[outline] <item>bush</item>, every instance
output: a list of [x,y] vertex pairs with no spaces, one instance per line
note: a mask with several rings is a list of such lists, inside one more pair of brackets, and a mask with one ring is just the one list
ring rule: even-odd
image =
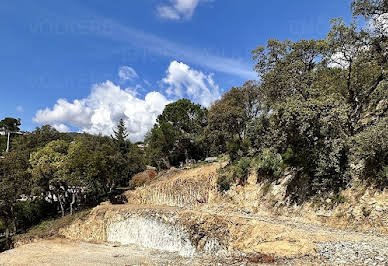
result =
[[129,183],[129,188],[132,190],[137,189],[135,188],[140,187],[151,182],[156,176],[156,174],[155,172],[150,170],[146,170],[146,171],[140,173],[132,177],[132,178]]
[[217,184],[219,191],[224,192],[229,190],[231,186],[232,182],[232,179],[230,177],[223,175],[219,175],[217,179]]
[[233,171],[235,179],[239,180],[240,185],[241,184],[245,184],[247,180],[249,173],[251,161],[251,159],[246,157],[243,157],[236,163],[233,169]]
[[361,177],[372,181],[378,185],[384,187],[388,187],[388,119],[381,121],[377,126],[372,126],[355,136],[352,141],[352,152],[356,163],[362,164],[360,171]]
[[227,152],[229,156],[231,161],[234,162],[238,160],[243,156],[246,155],[249,149],[249,139],[241,140],[239,138],[235,138],[232,140],[227,142]]
[[283,163],[282,157],[280,154],[272,152],[272,151],[268,149],[264,149],[258,156],[253,159],[252,165],[257,171],[260,177],[264,177],[264,179],[268,179],[277,178],[281,176],[283,168],[282,169]]
[[18,229],[24,231],[34,225],[49,217],[56,215],[56,209],[54,204],[51,204],[44,200],[27,200],[29,201],[19,202],[15,205],[15,213]]

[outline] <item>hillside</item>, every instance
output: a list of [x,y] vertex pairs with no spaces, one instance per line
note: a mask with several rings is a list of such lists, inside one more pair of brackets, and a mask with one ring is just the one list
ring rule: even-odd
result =
[[[286,175],[281,183],[268,185],[261,183],[256,183],[257,177],[251,174],[245,186],[234,185],[227,193],[218,192],[216,182],[219,171],[227,163],[216,163],[185,170],[175,169],[158,174],[150,184],[125,193],[129,204],[115,205],[104,203],[92,210],[90,214],[77,220],[67,227],[60,230],[61,235],[73,241],[53,242],[55,252],[50,256],[55,257],[56,252],[63,255],[60,246],[72,249],[98,250],[108,256],[112,254],[112,245],[117,246],[114,252],[119,257],[141,249],[140,256],[149,256],[149,249],[156,250],[148,264],[158,264],[154,259],[163,258],[164,254],[171,254],[170,261],[182,260],[182,264],[191,263],[198,265],[217,262],[255,262],[303,264],[316,264],[320,263],[333,264],[367,264],[388,262],[387,193],[367,190],[360,196],[354,188],[343,192],[346,198],[344,203],[323,205],[319,207],[308,201],[301,205],[290,204],[285,192],[291,177]],[[0,255],[0,264],[16,254],[29,257],[41,251],[46,242],[39,242],[28,246],[24,246]],[[83,261],[91,259],[88,252]],[[95,244],[87,244],[78,241],[85,241]],[[368,216],[364,215],[368,207]]]

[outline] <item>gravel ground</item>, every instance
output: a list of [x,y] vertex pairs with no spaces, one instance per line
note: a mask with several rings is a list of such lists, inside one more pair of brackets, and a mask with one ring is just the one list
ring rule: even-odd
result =
[[337,265],[388,265],[388,246],[387,242],[373,242],[375,243],[367,242],[329,242],[327,243],[322,243],[318,244],[319,248],[319,252],[323,259],[325,259],[332,264]]

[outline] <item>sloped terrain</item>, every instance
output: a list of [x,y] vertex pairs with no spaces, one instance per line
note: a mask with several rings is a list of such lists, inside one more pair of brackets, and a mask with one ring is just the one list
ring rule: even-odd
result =
[[[117,249],[120,259],[111,260],[110,265],[125,263],[131,265],[140,264],[126,256],[142,257],[147,264],[158,264],[162,263],[204,265],[217,263],[226,264],[240,263],[317,264],[388,264],[388,237],[386,233],[387,225],[384,221],[386,200],[384,192],[372,194],[368,191],[361,196],[348,191],[347,201],[337,206],[328,204],[314,209],[311,201],[299,206],[291,204],[286,196],[285,190],[291,177],[287,176],[279,183],[267,185],[256,183],[257,177],[251,175],[246,186],[235,186],[226,193],[219,193],[216,186],[217,172],[226,163],[215,163],[187,170],[175,169],[159,174],[151,183],[125,193],[129,204],[120,205],[102,204],[91,211],[89,215],[79,218],[69,226],[60,230],[60,234],[73,242],[65,242],[64,247],[68,247],[72,243],[80,249],[91,248],[103,258],[107,258]],[[353,220],[347,218],[348,212],[353,212],[366,204],[382,211],[371,210],[369,214],[370,222],[358,231],[349,229],[367,219],[361,210],[363,219],[353,213]],[[35,254],[33,250],[42,248],[39,242],[31,246],[31,253],[23,251],[29,246],[24,246],[0,256],[0,264],[13,254]],[[87,256],[82,258],[89,263],[95,261]],[[78,241],[86,241],[94,244],[86,244]],[[344,216],[336,215],[342,211]],[[279,214],[284,210],[284,215]],[[139,255],[128,255],[134,253]]]

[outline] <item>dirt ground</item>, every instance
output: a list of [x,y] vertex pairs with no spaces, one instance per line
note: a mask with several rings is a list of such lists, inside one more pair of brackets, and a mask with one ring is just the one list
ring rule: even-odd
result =
[[194,265],[198,265],[207,264],[206,258],[183,258],[173,253],[163,252],[132,245],[128,246],[117,246],[110,244],[96,244],[60,239],[55,239],[51,240],[43,240],[13,249],[0,254],[0,266],[19,265],[48,265],[52,266],[73,265],[83,265],[87,266],[102,265]]

